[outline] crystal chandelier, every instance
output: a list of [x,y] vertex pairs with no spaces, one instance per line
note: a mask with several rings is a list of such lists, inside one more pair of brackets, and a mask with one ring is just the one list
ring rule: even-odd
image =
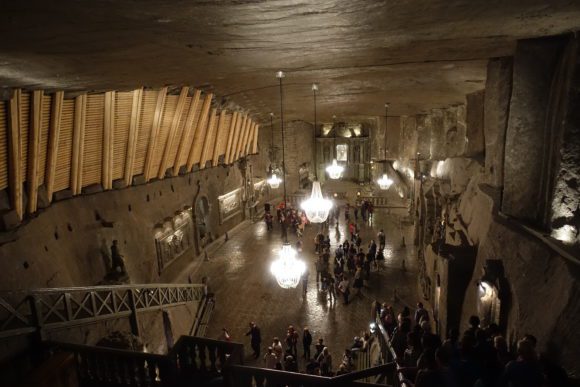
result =
[[271,264],[270,271],[274,275],[279,286],[285,289],[296,288],[306,268],[304,263],[296,258],[296,251],[291,247],[289,243],[284,243],[279,254],[279,258]]
[[[306,268],[304,263],[296,258],[296,251],[290,245],[288,241],[287,229],[284,229],[284,243],[277,259],[271,265],[270,269],[280,287],[285,288],[295,288],[298,284],[302,275]],[[286,211],[287,207],[286,181],[285,176],[286,169],[285,160],[284,116],[283,115],[283,95],[282,80],[285,74],[281,71],[277,71],[276,76],[279,80],[281,120],[282,148],[282,162],[284,211]],[[285,228],[287,224],[283,223],[282,226]]]
[[382,190],[388,190],[391,186],[393,184],[393,180],[389,178],[387,174],[385,172],[380,179],[378,179],[377,183]]
[[326,221],[328,217],[330,209],[332,208],[332,201],[323,197],[320,185],[320,182],[314,180],[311,197],[301,203],[301,207],[304,211],[309,221],[313,223],[322,223]]
[[343,166],[339,165],[336,158],[334,158],[332,164],[327,167],[326,170],[330,178],[330,179],[337,180],[335,179],[340,179],[344,170]]
[[[326,221],[328,217],[330,209],[332,208],[332,201],[324,198],[322,194],[320,183],[317,179],[316,166],[315,168],[315,180],[313,181],[311,197],[301,203],[301,208],[305,211],[305,215],[311,223],[322,223]],[[317,125],[316,106],[316,91],[318,91],[318,85],[313,83],[312,88],[314,100],[314,142],[316,145],[316,129]]]
[[277,177],[276,173],[272,173],[272,175],[267,180],[267,184],[273,189],[277,189],[282,181],[281,179]]

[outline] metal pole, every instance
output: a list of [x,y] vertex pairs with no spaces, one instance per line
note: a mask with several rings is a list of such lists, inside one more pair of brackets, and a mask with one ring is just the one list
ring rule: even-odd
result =
[[285,230],[284,235],[285,239],[285,243],[288,243],[288,239],[286,227],[287,200],[286,181],[286,176],[285,153],[285,137],[284,132],[283,97],[283,85],[282,80],[284,76],[283,72],[279,71],[277,75],[279,79],[280,101],[280,109],[282,140],[282,149],[283,181],[283,187],[284,209],[284,224],[283,226]]
[[316,140],[317,118],[317,113],[316,96],[316,92],[318,88],[317,84],[313,84],[312,87],[313,92],[314,108],[314,120],[313,141],[313,145],[314,155],[313,159],[314,161],[314,165],[315,181],[317,181],[318,180],[317,175],[317,166],[318,168],[317,159],[317,145]]

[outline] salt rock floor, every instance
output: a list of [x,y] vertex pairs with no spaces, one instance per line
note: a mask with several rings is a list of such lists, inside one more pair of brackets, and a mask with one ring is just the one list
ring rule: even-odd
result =
[[[415,249],[412,245],[413,227],[402,225],[400,221],[406,210],[377,209],[372,221],[365,223],[359,218],[358,223],[365,253],[370,240],[375,238],[379,229],[384,229],[386,236],[385,260],[381,262],[379,270],[373,269],[367,287],[363,288],[361,296],[351,295],[351,303],[343,305],[342,299],[332,302],[323,299],[317,289],[315,263],[317,256],[314,252],[314,237],[319,229],[319,225],[309,225],[303,236],[303,252],[299,256],[307,265],[309,272],[308,290],[305,298],[302,294],[302,283],[295,289],[281,289],[270,272],[270,266],[282,244],[280,227],[275,223],[273,231],[268,231],[264,222],[246,222],[229,234],[229,241],[220,244],[210,255],[210,260],[195,266],[192,276],[195,282],[200,282],[203,276],[209,276],[211,290],[215,293],[216,305],[205,336],[217,339],[223,326],[229,331],[233,341],[245,344],[246,365],[263,366],[263,355],[275,336],[284,340],[288,325],[292,324],[301,334],[303,327],[308,326],[313,336],[314,343],[322,336],[332,355],[334,369],[339,365],[344,349],[351,346],[353,338],[369,327],[371,315],[371,305],[374,300],[391,303],[398,313],[405,305],[412,309],[417,299],[416,290],[417,266]],[[248,337],[245,336],[250,321],[255,321],[262,331],[262,355],[259,360],[254,360]],[[331,262],[337,244],[348,238],[348,230],[342,210],[338,230],[333,222],[325,232],[329,233],[332,246]],[[294,244],[298,238],[293,233],[289,233],[289,243]],[[304,371],[304,359],[299,360],[299,368]],[[393,295],[396,288],[397,301],[393,303]],[[407,243],[402,247],[403,234]],[[298,349],[302,355],[301,340]]]

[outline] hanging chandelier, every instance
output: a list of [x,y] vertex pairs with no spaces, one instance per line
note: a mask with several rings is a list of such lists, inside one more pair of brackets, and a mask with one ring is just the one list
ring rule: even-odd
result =
[[377,183],[382,190],[388,190],[391,186],[393,184],[393,180],[389,178],[387,174],[385,172],[380,179],[378,179]]
[[334,158],[332,164],[327,167],[326,170],[330,178],[330,179],[337,180],[335,179],[340,179],[344,170],[343,166],[339,165],[336,158]]
[[[330,210],[332,207],[332,201],[323,197],[320,184],[317,180],[317,173],[315,167],[315,179],[312,186],[312,192],[310,198],[301,203],[301,207],[305,212],[306,216],[311,223],[322,223],[327,220]],[[316,91],[318,91],[318,85],[313,83],[312,88],[314,100],[314,136],[313,134],[314,144],[316,144],[316,129],[317,125],[316,104]],[[316,153],[316,148],[314,148],[314,149]]]
[[[266,182],[270,187],[272,189],[277,189],[282,181],[276,174],[273,170],[272,165],[270,165],[269,172],[269,177]],[[274,114],[270,112],[271,126],[271,131],[272,135],[271,144],[271,158],[275,158],[273,157],[274,151],[274,141],[273,122],[273,118]]]
[[388,110],[389,104],[385,102],[385,123],[384,146],[384,157],[385,169],[383,174],[381,178],[377,180],[377,183],[382,190],[388,190],[391,186],[393,184],[393,180],[389,178],[386,169],[386,164],[388,163],[387,156],[388,151],[387,148],[387,137],[388,115]]
[[296,258],[296,251],[287,242],[283,244],[277,260],[272,263],[270,269],[272,274],[274,275],[279,286],[285,289],[296,288],[306,268],[304,263]]
[[[276,260],[271,265],[270,269],[280,287],[285,288],[295,288],[298,284],[302,275],[306,269],[305,263],[296,258],[296,251],[289,245],[287,233],[288,235],[287,225],[283,222],[284,232],[284,243]],[[283,89],[282,80],[285,74],[281,71],[277,71],[276,76],[279,80],[280,100],[280,111],[282,142],[282,156],[283,194],[284,206],[283,211],[286,211],[287,207],[286,178],[285,175],[286,171],[285,158],[285,147],[283,105]]]
[[270,177],[267,180],[267,184],[273,189],[277,189],[282,181],[276,174],[277,173],[272,173]]
[[333,205],[332,201],[323,197],[319,181],[314,181],[312,190],[311,197],[301,203],[301,207],[304,211],[309,221],[313,223],[322,223],[326,221],[328,217],[330,210]]
[[336,146],[336,129],[334,120],[337,116],[333,116],[333,129],[334,131],[333,136],[334,140],[333,145],[333,154],[335,156],[331,165],[327,166],[326,171],[328,174],[330,179],[335,180],[340,179],[344,171],[344,167],[338,164],[336,153],[337,153]]

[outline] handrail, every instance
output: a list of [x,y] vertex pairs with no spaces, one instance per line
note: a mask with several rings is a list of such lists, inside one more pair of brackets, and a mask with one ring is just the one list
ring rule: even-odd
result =
[[398,358],[396,353],[391,343],[391,339],[383,324],[382,319],[377,314],[375,321],[375,323],[379,330],[379,342],[381,346],[381,352],[384,358],[391,360],[388,364],[392,364],[396,365],[395,370],[395,374],[393,380],[388,381],[391,383],[395,383],[400,387],[413,387],[407,382],[405,377],[401,371],[401,368],[398,363]]
[[188,284],[138,284],[136,285],[123,285],[59,288],[45,288],[26,291],[14,291],[0,292],[0,338],[8,337],[40,331],[77,325],[108,319],[124,317],[134,318],[138,312],[157,310],[166,307],[170,307],[203,300],[204,286]]

